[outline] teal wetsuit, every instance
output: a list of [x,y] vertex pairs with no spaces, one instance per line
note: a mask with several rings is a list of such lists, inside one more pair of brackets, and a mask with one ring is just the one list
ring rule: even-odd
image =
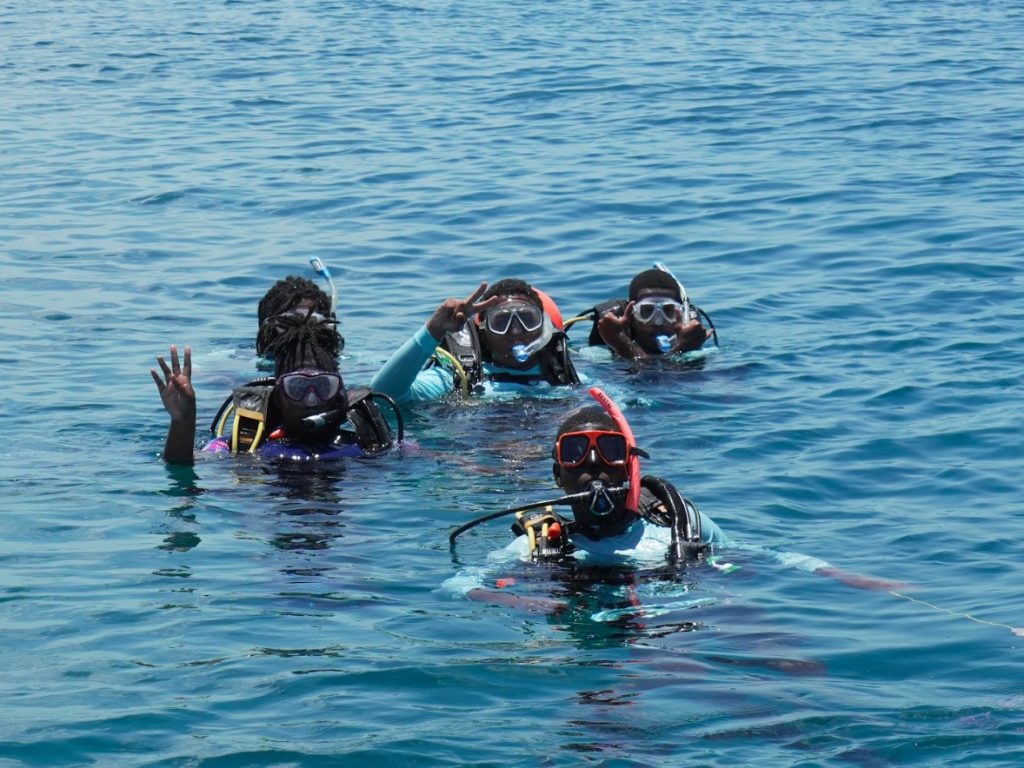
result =
[[[374,376],[370,386],[373,390],[385,393],[400,402],[419,402],[441,399],[454,391],[456,387],[456,378],[451,369],[443,366],[424,367],[440,344],[423,325],[412,338],[400,347]],[[485,362],[482,366],[484,373],[483,394],[530,394],[549,393],[556,388],[544,379],[539,366],[525,370],[508,369]],[[502,375],[526,380],[496,381],[491,379]]]

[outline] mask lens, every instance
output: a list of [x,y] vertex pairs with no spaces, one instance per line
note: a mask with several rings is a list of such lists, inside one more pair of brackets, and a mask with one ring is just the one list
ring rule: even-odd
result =
[[562,436],[559,442],[559,463],[565,466],[574,466],[583,462],[586,458],[590,448],[590,442],[589,437],[585,434],[568,434]]
[[637,320],[644,324],[648,324],[653,320],[657,305],[653,302],[643,301],[634,305],[633,313]]
[[624,436],[619,434],[606,434],[598,436],[596,440],[599,453],[607,464],[616,465],[625,463],[627,456],[627,444]]
[[660,318],[669,323],[674,323],[681,315],[681,306],[677,301],[666,299],[645,299],[634,304],[633,315],[638,321],[646,325],[656,324]]
[[674,302],[663,302],[660,306],[660,311],[667,322],[673,323],[679,318],[679,305]]
[[279,383],[286,397],[297,402],[301,402],[311,390],[316,397],[322,402],[329,400],[338,394],[341,384],[340,376],[330,373],[322,373],[313,375],[298,373],[293,373],[281,377]]
[[543,316],[540,309],[532,305],[525,305],[517,310],[517,317],[522,326],[525,331],[530,332],[537,330],[541,325],[543,320]]
[[494,334],[503,335],[507,332],[513,317],[513,310],[506,308],[499,308],[493,310],[487,314],[486,321],[487,326]]
[[513,319],[517,320],[525,332],[532,332],[541,327],[543,320],[542,311],[533,304],[518,303],[512,304],[503,304],[489,311],[486,316],[486,324],[489,330],[498,335],[504,335],[509,331]]

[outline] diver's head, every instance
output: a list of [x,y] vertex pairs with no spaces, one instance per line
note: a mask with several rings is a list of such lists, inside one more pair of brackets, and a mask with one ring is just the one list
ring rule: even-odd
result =
[[[597,480],[606,487],[621,488],[629,477],[630,447],[626,438],[612,417],[599,406],[586,406],[570,413],[559,427],[552,455],[554,459],[553,472],[556,483],[571,494],[589,491]],[[613,497],[614,503],[611,510],[595,509],[587,501],[575,502],[573,508],[575,520],[583,527],[620,527],[623,520],[632,515],[624,508],[625,497],[621,494]]]
[[480,337],[485,356],[489,357],[496,365],[516,369],[528,369],[536,366],[536,350],[523,359],[516,356],[516,347],[526,347],[541,338],[545,331],[545,310],[540,296],[527,282],[517,279],[504,279],[491,284],[481,300],[497,296],[503,299],[483,312],[480,322]]
[[299,318],[314,322],[327,322],[336,324],[336,319],[331,310],[331,298],[313,281],[297,276],[290,276],[275,283],[259,302],[258,311],[259,328],[256,340],[257,354],[266,355],[282,330],[282,319]]
[[[332,440],[345,417],[347,399],[337,361],[343,342],[334,322],[308,313],[291,314],[287,312],[269,317],[266,324],[274,323],[275,332],[266,349],[266,353],[274,358],[275,382],[274,400],[286,435],[290,438],[312,443],[324,443]],[[333,412],[321,425],[313,426],[303,422],[304,417]]]
[[634,277],[629,286],[629,300],[634,303],[630,317],[630,325],[632,336],[643,349],[651,354],[661,354],[662,349],[658,342],[658,336],[666,337],[674,335],[678,324],[686,324],[689,318],[684,318],[684,305],[679,284],[671,274],[662,270],[652,269],[641,272]]
[[[341,375],[336,366],[332,369],[304,367],[279,375],[275,381],[274,398],[285,434],[289,438],[312,444],[330,443],[336,435],[341,424],[345,421],[347,408],[347,397]],[[316,425],[304,421],[308,416],[321,416]]]
[[261,329],[261,337],[265,342],[265,346],[257,348],[259,352],[273,359],[276,378],[286,373],[306,368],[334,371],[338,370],[338,357],[344,346],[344,341],[337,329],[337,324],[333,317],[325,317],[312,309],[285,312],[267,317]]

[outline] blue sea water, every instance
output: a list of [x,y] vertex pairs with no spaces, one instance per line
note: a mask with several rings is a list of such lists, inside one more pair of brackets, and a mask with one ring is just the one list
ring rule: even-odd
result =
[[[4,384],[0,535],[0,766],[309,766],[1020,765],[1024,759],[1023,612],[1022,482],[1024,6],[1014,2],[833,1],[488,3],[323,1],[58,3],[13,1],[0,4],[0,374]],[[732,538],[730,573],[699,563],[677,573],[608,569],[579,584],[555,570],[522,569],[526,589],[565,601],[568,610],[549,616],[454,599],[439,587],[510,540],[502,521],[475,528],[450,552],[447,532],[475,515],[555,495],[547,450],[556,421],[588,395],[515,403],[434,404],[405,414],[420,450],[314,468],[211,459],[176,469],[159,460],[167,419],[147,370],[171,343],[192,345],[201,424],[233,386],[255,375],[255,303],[275,279],[308,270],[311,255],[327,261],[341,284],[346,381],[363,384],[442,299],[504,276],[522,276],[549,292],[568,315],[622,292],[631,274],[664,260],[716,323],[723,344],[698,367],[630,366],[580,348],[580,370],[618,399],[651,459],[644,469],[676,481]],[[893,592],[858,590],[800,567],[800,555],[908,585]]]

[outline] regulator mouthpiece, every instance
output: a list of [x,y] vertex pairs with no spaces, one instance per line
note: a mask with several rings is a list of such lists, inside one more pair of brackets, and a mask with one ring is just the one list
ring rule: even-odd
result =
[[594,480],[590,484],[588,503],[588,508],[591,514],[597,517],[604,517],[610,514],[614,508],[614,502],[603,482],[599,480]]
[[672,336],[661,334],[656,337],[656,342],[661,353],[664,354],[668,353],[675,345],[677,341],[677,337],[674,333]]
[[551,340],[553,333],[550,321],[545,314],[543,325],[543,330],[540,336],[532,342],[526,345],[520,344],[514,345],[512,349],[512,354],[518,363],[523,363],[546,346]]

